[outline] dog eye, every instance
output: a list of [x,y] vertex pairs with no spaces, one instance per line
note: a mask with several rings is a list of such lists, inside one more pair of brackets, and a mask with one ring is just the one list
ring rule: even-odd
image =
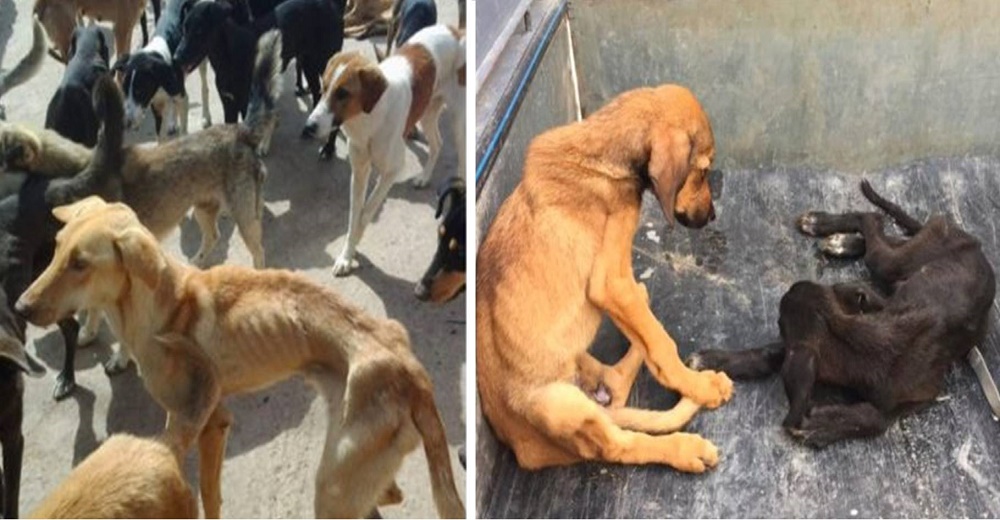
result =
[[334,92],[334,98],[337,100],[343,100],[349,97],[349,92],[344,88],[339,86]]
[[450,241],[448,246],[450,251],[454,251],[458,249],[458,244],[457,239],[453,238]]
[[79,271],[85,270],[87,266],[87,262],[78,256],[74,256],[71,260],[69,266],[72,270]]

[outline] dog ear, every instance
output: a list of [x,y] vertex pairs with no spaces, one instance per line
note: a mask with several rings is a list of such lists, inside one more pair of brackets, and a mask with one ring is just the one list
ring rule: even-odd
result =
[[61,222],[66,223],[72,220],[108,206],[108,205],[100,196],[90,196],[76,202],[66,205],[55,207],[52,211],[54,217]]
[[360,93],[362,108],[365,113],[370,113],[381,97],[387,88],[387,81],[378,66],[369,65],[362,68],[358,71],[362,92]]
[[675,221],[674,210],[676,195],[683,185],[691,166],[691,157],[692,149],[690,137],[683,131],[675,129],[668,129],[654,132],[651,144],[651,151],[647,168],[649,178],[662,210],[667,221],[672,225]]
[[130,277],[138,279],[151,289],[156,289],[159,284],[162,269],[166,267],[166,263],[156,241],[140,228],[130,227],[117,236],[114,242],[115,248],[125,270]]
[[0,337],[0,358],[14,363],[20,370],[29,375],[36,377],[40,376],[44,373],[44,369],[37,362],[33,362],[25,350],[22,342],[10,336],[4,335]]

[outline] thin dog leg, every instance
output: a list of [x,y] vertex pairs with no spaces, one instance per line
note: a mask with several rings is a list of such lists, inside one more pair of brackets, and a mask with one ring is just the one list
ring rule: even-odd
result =
[[220,207],[218,203],[214,201],[209,203],[202,203],[195,206],[193,211],[193,215],[201,231],[202,236],[200,248],[196,254],[192,259],[192,263],[200,267],[204,267],[209,255],[219,240],[220,233],[218,225],[218,218]]
[[199,440],[199,457],[202,500],[206,518],[220,518],[222,501],[221,494],[221,474],[223,461],[229,429],[232,423],[232,414],[220,404],[215,410],[202,431]]
[[607,412],[589,399],[575,386],[565,383],[552,383],[531,392],[527,397],[525,417],[555,445],[540,445],[536,443],[514,442],[513,446],[521,467],[533,469],[583,460],[593,460],[632,464],[664,464],[682,471],[700,473],[715,465],[718,460],[718,450],[714,445],[697,435],[681,433],[658,436],[624,430],[614,424]]
[[789,403],[789,411],[783,422],[783,426],[788,430],[799,428],[811,405],[811,398],[816,379],[818,369],[815,352],[803,346],[792,346],[787,352],[782,370],[782,376],[786,393]]
[[68,318],[58,322],[58,326],[64,339],[65,347],[65,356],[63,369],[57,377],[57,384],[54,391],[53,397],[57,400],[61,400],[69,396],[76,387],[75,378],[75,356],[77,345],[76,343],[79,332],[79,326],[74,318]]
[[202,128],[207,128],[212,125],[212,122],[209,107],[209,86],[207,76],[207,60],[203,60],[198,69],[201,85],[202,124]]
[[779,341],[759,348],[754,348],[735,351],[708,349],[694,353],[688,359],[688,366],[697,370],[709,369],[723,372],[733,379],[758,379],[774,374],[780,370],[786,355],[784,343]]
[[[599,404],[613,408],[620,408],[627,402],[631,389],[644,360],[643,353],[644,349],[640,346],[632,345],[622,359],[613,366],[605,365],[586,352],[577,359],[578,375],[583,386]],[[601,390],[607,391],[608,396],[603,396]]]
[[3,439],[3,471],[0,475],[4,481],[3,509],[5,518],[18,518],[19,502],[19,490],[23,457],[23,436],[20,430],[20,419],[17,431]]
[[803,420],[801,427],[792,431],[793,435],[812,447],[821,448],[838,441],[853,438],[877,436],[885,432],[892,423],[892,419],[880,411],[873,404],[865,402],[851,405],[837,405],[819,406],[813,409],[809,416]]
[[345,276],[355,267],[356,263],[354,259],[356,245],[360,238],[361,220],[367,192],[369,178],[371,171],[371,161],[366,151],[356,149],[352,143],[349,155],[352,170],[351,181],[351,192],[348,227],[348,232],[343,249],[336,261],[332,271],[337,276]]
[[424,133],[428,143],[428,158],[424,165],[423,172],[417,177],[415,177],[412,183],[415,188],[425,188],[429,183],[434,171],[440,153],[442,142],[440,130],[440,118],[444,104],[440,101],[432,101],[432,104],[427,109],[420,121],[420,126]]

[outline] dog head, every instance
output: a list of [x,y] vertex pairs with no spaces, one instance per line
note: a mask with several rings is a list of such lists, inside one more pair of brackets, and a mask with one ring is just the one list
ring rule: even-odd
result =
[[70,62],[75,59],[93,62],[96,66],[102,66],[106,69],[109,63],[109,49],[104,30],[99,26],[95,24],[77,27],[73,31],[67,58]]
[[439,196],[436,218],[445,217],[438,229],[438,246],[431,264],[415,289],[415,295],[418,299],[438,303],[445,303],[458,295],[465,286],[466,256],[466,224],[465,183],[459,178],[451,178],[444,187]]
[[306,132],[325,139],[333,127],[343,124],[363,113],[371,113],[389,84],[378,66],[358,52],[343,52],[335,55],[329,60],[322,78],[322,93],[321,98],[307,120]]
[[143,289],[154,290],[158,287],[161,273],[167,264],[153,235],[141,225],[135,213],[126,205],[119,203],[107,203],[99,197],[92,196],[69,205],[56,207],[52,215],[66,224],[56,237],[56,246],[52,261],[46,269],[21,296],[15,306],[16,312],[27,320],[41,326],[50,325],[83,308],[105,309],[112,308],[121,298],[124,291]]
[[173,54],[174,61],[185,73],[189,73],[207,57],[209,51],[213,46],[218,35],[228,19],[233,15],[234,7],[227,2],[208,2],[202,1],[193,3],[187,1],[182,8],[182,38]]
[[35,133],[28,129],[15,124],[5,123],[0,123],[0,173],[15,170],[31,170],[42,148],[41,140]]
[[127,129],[134,130],[140,126],[146,110],[157,91],[161,89],[171,96],[179,95],[183,90],[183,78],[179,71],[160,54],[146,50],[140,50],[133,53],[120,55],[112,69],[121,79],[122,89],[125,96],[125,123]]
[[704,126],[692,135],[675,129],[670,129],[654,134],[648,168],[649,177],[654,192],[668,221],[676,221],[687,227],[698,229],[702,227],[715,218],[715,213],[709,181],[710,168],[714,155],[714,139],[705,117]]

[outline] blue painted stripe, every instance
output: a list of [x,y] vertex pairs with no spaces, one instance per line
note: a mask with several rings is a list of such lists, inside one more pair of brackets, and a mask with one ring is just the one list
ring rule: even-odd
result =
[[518,106],[537,67],[545,50],[554,34],[558,24],[563,18],[567,4],[567,0],[562,0],[557,8],[556,13],[551,19],[540,42],[534,51],[533,55],[516,88],[514,94],[493,134],[487,147],[476,168],[475,180],[478,184],[488,165],[496,154],[502,138],[506,133],[513,119],[515,111]]

